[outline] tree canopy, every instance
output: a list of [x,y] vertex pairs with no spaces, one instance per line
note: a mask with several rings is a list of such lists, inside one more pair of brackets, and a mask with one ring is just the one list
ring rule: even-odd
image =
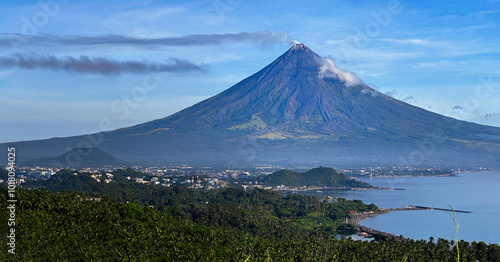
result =
[[[118,180],[112,183],[98,183],[85,173],[65,170],[49,179],[30,186],[47,189],[16,189],[17,200],[16,209],[16,255],[6,253],[6,237],[0,238],[0,245],[4,247],[4,252],[0,252],[0,261],[129,261],[133,260],[156,261],[454,261],[456,257],[455,245],[460,245],[460,255],[464,261],[499,261],[500,249],[499,245],[461,241],[457,243],[443,239],[433,240],[408,240],[402,241],[380,238],[376,241],[364,242],[345,239],[338,240],[336,231],[353,229],[341,222],[353,210],[360,212],[377,209],[375,205],[367,205],[358,200],[351,201],[340,198],[330,202],[322,198],[299,195],[289,195],[285,197],[274,191],[255,189],[228,189],[207,191],[177,187],[150,186]],[[7,232],[8,212],[0,212],[0,232]],[[7,209],[7,189],[0,188],[0,208]],[[128,175],[141,175],[132,170],[121,170]]]
[[264,179],[264,183],[268,185],[285,185],[290,187],[311,186],[319,186],[342,187],[371,187],[368,183],[357,181],[348,177],[344,174],[338,172],[332,168],[322,167],[315,168],[303,173],[286,170],[280,170],[269,175]]

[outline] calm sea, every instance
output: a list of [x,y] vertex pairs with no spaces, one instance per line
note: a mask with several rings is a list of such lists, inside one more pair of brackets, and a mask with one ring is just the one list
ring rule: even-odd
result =
[[[471,211],[473,213],[457,213],[457,218],[459,225],[459,238],[471,242],[473,241],[500,244],[500,172],[476,172],[472,173],[462,173],[455,177],[409,177],[358,179],[376,186],[383,187],[407,188],[407,190],[330,191],[314,194],[317,195],[327,195],[349,199],[360,199],[366,203],[373,203],[383,208],[394,208],[415,205],[442,208],[447,208],[450,204],[457,210]],[[387,214],[375,216],[362,221],[362,225],[386,232],[411,238],[429,240],[430,237],[452,239],[455,234],[455,229],[453,221],[450,216],[451,212],[432,210],[423,210],[421,211],[394,211]]]

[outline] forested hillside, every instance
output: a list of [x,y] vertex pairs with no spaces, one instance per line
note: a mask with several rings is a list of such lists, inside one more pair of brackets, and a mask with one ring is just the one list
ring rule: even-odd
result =
[[[346,228],[341,222],[348,215],[350,210],[363,211],[378,209],[375,205],[366,205],[359,201],[336,200],[331,203],[320,198],[297,195],[281,196],[278,192],[256,189],[252,190],[232,189],[206,191],[177,187],[170,188],[144,185],[123,181],[108,183],[98,183],[81,173],[74,174],[67,170],[38,185],[54,191],[38,189],[17,189],[16,226],[16,255],[7,254],[6,236],[0,242],[4,249],[0,254],[0,261],[207,261],[435,261],[455,261],[456,251],[453,247],[454,243],[440,238],[436,243],[422,240],[416,241],[411,240],[399,242],[391,239],[367,242],[336,239],[336,228]],[[482,243],[469,243],[461,241],[460,246],[461,257],[466,261],[500,261],[500,246]],[[7,232],[7,212],[0,212],[0,232]],[[6,210],[7,190],[0,188],[0,208]],[[78,192],[69,192],[72,188],[78,188]]]
[[290,187],[311,186],[319,186],[342,187],[371,187],[368,183],[358,181],[350,178],[344,174],[338,172],[332,168],[321,167],[315,168],[303,173],[286,170],[281,170],[273,173],[264,178],[264,184],[276,186],[277,185],[285,185]]

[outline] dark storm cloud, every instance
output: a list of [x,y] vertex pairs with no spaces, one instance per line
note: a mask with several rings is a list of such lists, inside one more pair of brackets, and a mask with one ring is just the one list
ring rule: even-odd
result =
[[25,69],[37,69],[58,70],[70,72],[95,74],[106,75],[118,75],[124,73],[131,73],[136,74],[150,71],[159,72],[176,72],[199,71],[206,71],[206,66],[197,65],[189,61],[173,58],[161,63],[144,61],[121,61],[100,57],[91,58],[83,55],[77,58],[70,56],[58,57],[51,55],[40,55],[31,53],[27,54],[16,53],[9,56],[0,57],[0,67],[11,67]]

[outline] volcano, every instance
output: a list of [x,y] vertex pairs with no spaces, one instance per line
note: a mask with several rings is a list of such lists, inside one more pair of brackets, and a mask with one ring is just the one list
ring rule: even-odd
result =
[[292,166],[333,165],[341,166],[364,165],[467,167],[498,167],[500,163],[500,128],[475,124],[446,117],[400,101],[372,89],[353,74],[337,68],[332,60],[322,58],[304,44],[296,44],[266,67],[223,92],[167,117],[131,127],[91,135],[33,141],[6,143],[0,147],[16,146],[19,157],[25,161],[35,158],[61,155],[70,149],[85,146],[96,147],[130,163],[162,165],[179,164],[221,166],[231,168],[247,166],[272,165]]

